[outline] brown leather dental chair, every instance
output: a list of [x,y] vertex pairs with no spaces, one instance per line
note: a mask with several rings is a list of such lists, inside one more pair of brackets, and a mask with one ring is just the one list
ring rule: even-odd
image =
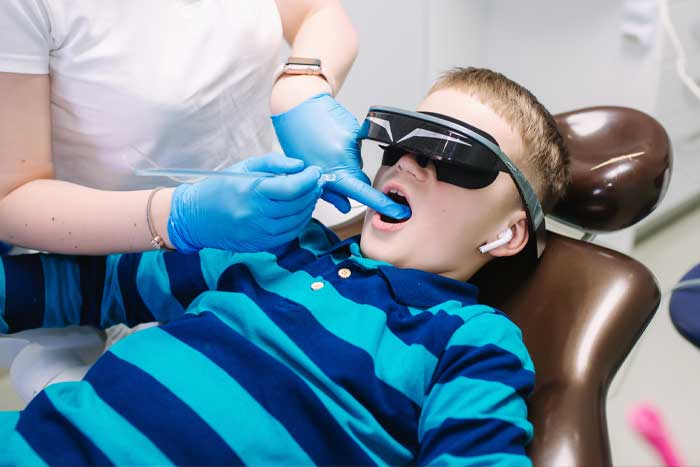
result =
[[[531,420],[536,434],[528,450],[535,466],[608,466],[612,464],[606,423],[605,404],[609,383],[654,314],[660,302],[660,292],[653,274],[644,266],[626,255],[588,242],[549,232],[545,251],[537,265],[527,264],[521,256],[491,262],[471,280],[480,287],[480,301],[505,311],[520,327],[536,368],[536,388],[529,401]],[[556,119],[571,155],[572,181],[565,197],[555,208],[551,217],[580,230],[589,239],[594,233],[615,231],[635,224],[655,209],[665,193],[670,179],[672,157],[668,135],[657,121],[642,112],[622,107],[594,107],[557,115]],[[336,229],[341,238],[359,233],[363,220],[357,219]]]

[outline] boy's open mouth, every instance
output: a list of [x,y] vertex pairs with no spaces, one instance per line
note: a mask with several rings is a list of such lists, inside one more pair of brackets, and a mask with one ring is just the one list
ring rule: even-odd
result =
[[[408,207],[408,203],[404,195],[396,190],[392,190],[385,194],[394,201],[400,204],[407,205]],[[380,217],[381,220],[388,223],[400,223],[405,222],[409,218],[401,219],[395,219],[391,217],[381,214]]]
[[[395,188],[390,188],[385,194],[391,199],[396,202],[410,207],[409,203],[404,193],[399,190]],[[384,222],[392,224],[397,224],[405,222],[410,218],[410,216],[404,219],[395,219],[386,215],[380,214],[380,219]]]

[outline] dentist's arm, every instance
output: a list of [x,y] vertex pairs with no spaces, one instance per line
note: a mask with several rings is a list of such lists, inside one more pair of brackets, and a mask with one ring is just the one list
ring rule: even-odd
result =
[[370,186],[368,178],[363,172],[359,145],[356,139],[358,124],[354,116],[332,97],[338,92],[357,54],[357,35],[339,0],[277,0],[285,36],[292,47],[292,56],[320,59],[328,81],[318,76],[283,75],[273,87],[271,99],[272,120],[280,143],[287,156],[303,159],[307,164],[320,166],[324,172],[334,172],[338,181],[329,183],[324,188],[323,198],[332,203],[341,211],[347,212],[350,206],[347,198],[352,198],[394,218],[405,218],[411,213],[408,207],[396,203]]
[[[146,217],[146,208],[150,190],[130,191],[106,191],[55,180],[51,142],[50,79],[48,75],[0,73],[0,241],[29,248],[56,253],[94,255],[116,252],[135,252],[153,249]],[[151,211],[155,231],[163,238],[167,246],[175,246],[182,251],[190,252],[207,247],[239,251],[263,250],[292,240],[306,224],[320,191],[316,184],[320,174],[318,168],[305,168],[301,161],[271,154],[247,159],[229,170],[246,171],[261,171],[289,175],[263,180],[209,179],[197,184],[161,190],[153,197]]]

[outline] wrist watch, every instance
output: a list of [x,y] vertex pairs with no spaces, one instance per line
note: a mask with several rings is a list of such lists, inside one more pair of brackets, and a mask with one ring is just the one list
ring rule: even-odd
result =
[[324,73],[320,59],[300,57],[289,57],[284,65],[282,65],[275,78],[273,83],[275,83],[284,75],[314,75],[322,77],[329,85],[331,89],[331,94],[335,96],[335,88],[333,83],[325,73]]

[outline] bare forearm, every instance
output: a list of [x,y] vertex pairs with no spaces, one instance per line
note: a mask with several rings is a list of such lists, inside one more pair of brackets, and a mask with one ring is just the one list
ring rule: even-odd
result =
[[[133,252],[153,249],[146,217],[146,205],[150,190],[117,192],[97,190],[57,180],[40,179],[29,182],[8,193],[0,202],[0,240],[13,244],[44,251],[68,254],[87,254],[94,255],[118,252]],[[170,202],[173,189],[160,190],[154,198],[151,211],[157,233],[170,245],[167,235],[167,220],[170,210]]]
[[284,112],[312,95],[324,92],[328,92],[334,95],[338,93],[356,57],[358,49],[358,41],[357,34],[339,0],[307,1],[313,5],[300,19],[295,17],[297,3],[290,0],[278,0],[286,37],[292,48],[292,56],[319,58],[322,62],[323,70],[328,82],[319,77],[311,76],[284,76],[278,81],[273,89],[271,104],[271,110],[273,114]]
[[357,55],[357,34],[340,2],[332,1],[310,14],[300,27],[292,43],[292,52],[293,56],[312,57],[321,59],[325,73],[332,82],[334,94],[339,91]]

